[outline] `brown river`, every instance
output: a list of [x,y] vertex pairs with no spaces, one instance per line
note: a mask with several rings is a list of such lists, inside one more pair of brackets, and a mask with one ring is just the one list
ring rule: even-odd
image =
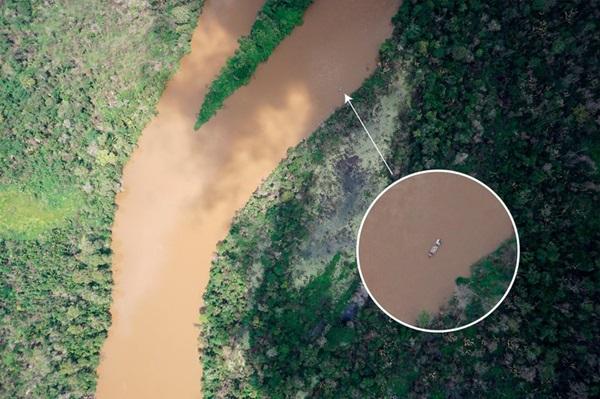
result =
[[396,0],[316,0],[307,11],[304,24],[283,41],[266,63],[259,67],[252,81],[227,100],[223,109],[197,132],[192,131],[195,119],[207,87],[236,47],[238,37],[249,32],[262,0],[207,0],[192,39],[192,51],[182,59],[179,69],[167,86],[158,104],[158,114],[143,131],[137,147],[124,170],[122,191],[116,198],[118,207],[113,228],[113,277],[112,324],[101,354],[96,396],[101,399],[126,398],[201,398],[201,369],[198,351],[198,313],[209,274],[210,263],[218,241],[224,238],[235,211],[243,206],[254,190],[286,154],[286,150],[311,133],[326,117],[343,104],[343,93],[355,91],[374,68],[379,45],[392,31],[390,20],[400,3]]
[[[498,248],[500,244],[515,234],[510,216],[502,204],[488,189],[476,182],[461,175],[443,172],[429,172],[412,176],[393,185],[378,199],[370,209],[362,227],[359,242],[359,257],[361,274],[367,287],[379,305],[396,318],[413,326],[422,310],[434,316],[439,312],[441,306],[449,301],[456,287],[455,281],[458,276],[469,277],[472,265]],[[436,254],[429,258],[428,252],[438,237],[442,242]]]

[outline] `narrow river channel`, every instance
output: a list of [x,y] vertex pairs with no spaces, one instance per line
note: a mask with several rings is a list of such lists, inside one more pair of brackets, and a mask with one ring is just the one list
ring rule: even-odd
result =
[[207,0],[192,40],[192,52],[182,59],[179,70],[168,84],[158,104],[158,114],[144,130],[134,153],[124,170],[123,191],[116,198],[118,207],[113,228],[113,270],[114,280],[111,329],[101,354],[97,395],[101,399],[126,398],[201,398],[201,370],[198,352],[198,314],[217,242],[224,238],[233,215],[285,155],[288,148],[295,145],[312,131],[332,112],[343,103],[342,93],[355,91],[374,68],[379,46],[392,31],[391,20],[399,5],[399,0],[316,0],[307,11],[304,24],[296,29],[276,50],[267,62],[259,67],[251,83],[237,91],[213,119],[195,133],[193,125],[207,86],[237,46],[238,36],[248,33],[262,0]]

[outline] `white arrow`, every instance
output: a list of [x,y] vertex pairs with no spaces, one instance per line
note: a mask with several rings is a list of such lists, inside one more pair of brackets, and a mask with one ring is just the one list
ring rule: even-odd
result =
[[344,94],[344,103],[349,104],[359,121],[375,148],[379,155],[383,161],[391,176],[393,177],[394,175],[391,169],[387,163],[381,152],[370,134],[362,120],[351,102],[352,98],[346,94]]

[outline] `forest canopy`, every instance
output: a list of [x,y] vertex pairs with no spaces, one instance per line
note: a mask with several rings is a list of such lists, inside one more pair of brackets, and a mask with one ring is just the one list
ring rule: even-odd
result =
[[354,239],[359,220],[373,197],[391,182],[377,159],[369,158],[369,144],[350,110],[341,108],[308,139],[293,150],[237,216],[214,261],[203,310],[203,387],[205,397],[357,397],[547,397],[590,398],[599,396],[598,299],[600,286],[600,240],[598,151],[600,119],[600,4],[596,1],[433,1],[404,1],[395,19],[394,36],[381,47],[381,65],[353,97],[395,171],[395,178],[427,168],[450,168],[478,177],[500,195],[514,216],[522,244],[520,271],[510,295],[494,313],[476,326],[455,333],[432,335],[414,332],[391,321],[362,293],[354,263]]
[[153,115],[158,98],[182,55],[189,50],[189,41],[200,11],[201,1],[171,0],[155,2],[94,2],[56,2],[9,0],[0,3],[0,238],[0,397],[13,398],[93,397],[99,353],[110,323],[111,265],[110,234],[114,211],[114,198],[120,187],[121,168],[129,156],[143,127]]

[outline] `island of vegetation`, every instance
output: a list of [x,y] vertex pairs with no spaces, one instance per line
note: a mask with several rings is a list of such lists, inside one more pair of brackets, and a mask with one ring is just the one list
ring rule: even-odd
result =
[[340,109],[309,138],[294,148],[235,218],[228,236],[219,244],[201,314],[202,330],[203,391],[206,398],[307,397],[333,398],[428,397],[488,397],[492,398],[549,397],[591,398],[599,396],[598,299],[599,295],[600,219],[597,214],[600,188],[599,160],[600,94],[600,6],[591,1],[435,1],[422,2],[404,1],[394,21],[395,35],[381,47],[381,65],[353,97],[397,177],[426,168],[450,168],[478,177],[497,192],[511,210],[519,230],[522,247],[520,271],[510,295],[495,312],[476,326],[450,334],[425,334],[408,329],[389,319],[363,294],[354,259],[355,236],[361,216],[375,195],[392,182],[350,109]]
[[253,25],[250,33],[239,40],[239,47],[220,72],[218,77],[212,82],[201,106],[195,126],[196,130],[209,120],[222,106],[225,100],[236,90],[249,82],[259,64],[265,62],[283,39],[291,33],[294,28],[302,23],[304,13],[313,0],[266,0]]

